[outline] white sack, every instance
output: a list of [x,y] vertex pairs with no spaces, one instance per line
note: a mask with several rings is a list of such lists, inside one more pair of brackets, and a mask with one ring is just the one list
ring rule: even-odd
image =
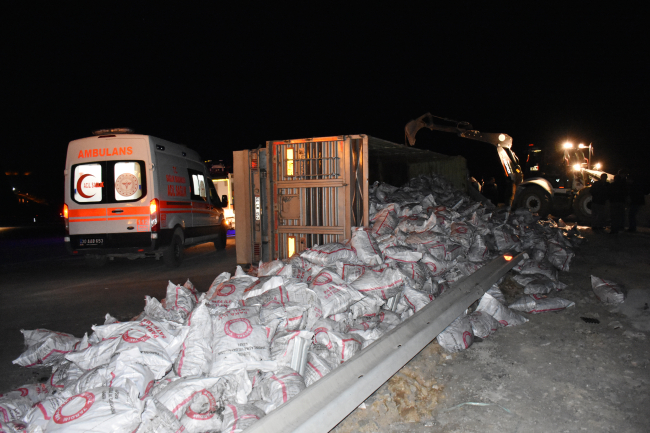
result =
[[[178,311],[185,320],[194,307],[197,301],[194,293],[189,289],[183,285],[176,285],[169,281],[166,293],[166,309],[171,310]],[[193,288],[193,286],[189,280],[186,284]]]
[[475,311],[468,316],[469,318],[472,329],[472,333],[477,337],[482,338],[486,338],[494,333],[502,325],[492,316],[484,313],[480,311]]
[[592,275],[591,278],[592,289],[599,300],[606,304],[618,304],[624,302],[625,298],[625,295],[622,289],[617,283],[597,277]]
[[237,302],[244,298],[245,294],[262,286],[259,278],[246,275],[234,277],[228,280],[219,282],[221,278],[217,277],[206,294],[206,299],[217,306],[227,307],[233,302]]
[[570,262],[574,258],[575,254],[571,249],[564,247],[558,243],[553,241],[548,241],[548,248],[546,256],[551,263],[555,266],[555,268],[561,271],[569,271]]
[[212,319],[206,306],[206,302],[204,299],[189,315],[187,321],[189,328],[188,334],[181,347],[180,352],[174,363],[174,370],[179,377],[197,376],[209,372],[212,359],[212,354],[211,343],[213,339]]
[[213,318],[213,335],[212,349],[213,355],[210,376],[218,376],[243,367],[250,369],[259,368],[266,362],[270,360],[270,343],[275,332],[275,324],[267,325],[259,325],[259,317],[248,315],[247,307],[236,308]]
[[377,237],[388,234],[393,233],[399,222],[399,218],[395,211],[395,207],[388,207],[383,209],[374,216],[371,220],[373,224],[371,231]]
[[397,269],[389,267],[390,268],[382,268],[378,270],[372,270],[368,271],[362,276],[351,283],[352,288],[366,296],[372,296],[380,299],[385,300],[394,296],[400,292],[404,283],[405,279],[401,272]]
[[492,316],[500,323],[504,326],[516,326],[528,322],[528,319],[514,312],[498,301],[488,293],[485,293],[481,299],[476,310]]
[[137,397],[137,391],[130,392],[122,388],[99,387],[69,398],[57,409],[52,417],[48,422],[44,430],[48,433],[85,433],[91,431],[99,431],[115,433],[132,433],[140,424],[141,420],[140,416],[144,405]]
[[304,251],[300,256],[306,260],[321,266],[332,266],[338,261],[350,263],[360,263],[354,250],[351,246],[346,246],[340,243],[330,243],[323,245],[317,245]]
[[352,248],[356,250],[356,254],[359,260],[368,266],[379,265],[383,263],[382,253],[374,237],[363,227],[352,227],[352,234],[350,242]]
[[315,333],[308,331],[299,331],[295,331],[281,332],[276,334],[272,342],[270,350],[271,352],[271,359],[277,362],[279,367],[290,367],[294,351],[298,345],[310,345],[313,337]]
[[311,351],[307,354],[307,363],[304,374],[304,380],[307,388],[336,368],[336,365],[330,362],[326,359]]
[[239,404],[231,403],[226,405],[223,414],[222,432],[233,433],[241,433],[260,419],[265,415],[264,411],[251,404]]
[[406,304],[407,307],[412,309],[414,313],[419,311],[425,306],[429,303],[434,300],[434,296],[430,294],[425,293],[421,291],[405,287],[403,290],[402,295],[399,302]]
[[173,322],[145,318],[136,322],[126,322],[100,326],[93,326],[96,335],[102,340],[99,344],[92,346],[81,352],[67,353],[66,358],[85,371],[109,362],[114,353],[133,347],[137,347],[146,359],[146,363],[159,379],[169,368],[176,357],[190,328]]
[[304,379],[295,371],[287,367],[281,367],[278,371],[265,374],[260,382],[260,390],[263,400],[270,403],[264,407],[267,414],[281,405],[285,403],[305,389]]
[[145,408],[141,415],[141,423],[137,430],[133,433],[180,433],[182,428],[180,423],[169,410],[156,399],[154,398],[147,398],[145,401]]
[[555,311],[559,311],[569,307],[575,306],[575,302],[560,298],[549,298],[539,295],[525,295],[515,300],[512,304],[508,305],[510,309],[527,312],[528,313],[538,313]]
[[321,304],[322,316],[328,316],[345,311],[354,303],[362,299],[363,295],[356,289],[350,286],[335,273],[327,270],[322,270],[314,279],[310,287],[317,295]]
[[462,315],[455,320],[437,336],[437,342],[448,352],[458,352],[469,348],[473,342],[474,336],[472,332],[472,327],[468,316]]
[[63,333],[42,329],[34,330],[21,330],[24,336],[26,350],[16,359],[11,362],[24,367],[45,366],[53,366],[57,364],[64,358],[65,354],[69,353],[77,348],[81,340],[70,334]]
[[258,277],[268,276],[272,276],[277,275],[285,268],[286,264],[280,260],[276,260],[269,262],[265,263],[261,261],[259,262],[258,271]]
[[32,408],[33,402],[26,396],[4,396],[0,398],[0,420],[6,423],[12,421],[21,419]]

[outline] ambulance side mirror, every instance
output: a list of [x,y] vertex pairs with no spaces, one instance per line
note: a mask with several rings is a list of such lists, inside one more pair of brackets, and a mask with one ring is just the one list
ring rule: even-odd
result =
[[227,207],[229,204],[228,200],[228,196],[226,195],[222,195],[222,199],[221,202],[222,207]]

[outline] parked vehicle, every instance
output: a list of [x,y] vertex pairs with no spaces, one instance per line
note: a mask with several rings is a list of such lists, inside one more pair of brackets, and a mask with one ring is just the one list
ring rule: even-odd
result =
[[[524,172],[527,179],[521,186],[522,190],[518,194],[517,206],[525,207],[544,216],[550,213],[557,216],[562,217],[574,212],[579,220],[587,223],[591,221],[592,214],[591,207],[591,185],[600,178],[603,173],[600,163],[593,163],[593,146],[581,144],[574,146],[571,142],[563,143],[562,152],[550,152],[532,144],[528,148]],[[608,174],[609,182],[613,180],[614,174]]]
[[[506,195],[506,203],[514,208],[523,207],[545,218],[549,213],[562,218],[574,212],[580,221],[591,222],[591,196],[590,187],[604,172],[600,171],[600,164],[592,164],[593,146],[581,144],[575,147],[570,143],[563,144],[563,154],[550,156],[538,146],[529,145],[525,161],[525,167],[521,167],[519,160],[512,150],[512,138],[506,133],[485,133],[474,130],[468,122],[456,121],[426,114],[406,124],[405,133],[409,144],[414,145],[417,131],[423,128],[454,133],[460,137],[489,143],[495,146],[506,176],[513,188]],[[608,173],[610,181],[615,177]]]
[[234,230],[235,228],[235,219],[233,194],[234,188],[234,177],[233,173],[224,173],[220,175],[212,174],[212,181],[216,189],[218,196],[222,198],[224,214],[229,229]]
[[134,134],[132,130],[121,128],[96,131],[94,136],[71,141],[68,147],[65,172],[65,193],[64,216],[67,234],[65,244],[70,254],[84,256],[90,265],[99,266],[116,257],[126,257],[130,259],[149,257],[162,258],[168,266],[178,266],[183,261],[184,247],[212,241],[217,249],[225,249],[227,229],[221,200],[217,194],[206,167],[196,152],[184,146],[151,136]]

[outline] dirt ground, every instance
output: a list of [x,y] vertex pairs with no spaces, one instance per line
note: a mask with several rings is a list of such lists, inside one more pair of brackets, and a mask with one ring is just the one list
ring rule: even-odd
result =
[[[575,301],[576,306],[560,312],[524,315],[531,320],[523,325],[501,329],[494,335],[457,354],[447,354],[434,341],[335,428],[336,433],[359,432],[528,432],[650,432],[650,346],[648,340],[650,322],[650,229],[644,228],[638,233],[593,233],[590,228],[580,227],[586,240],[577,251],[569,272],[560,273],[560,280],[569,285],[565,290],[552,295]],[[591,290],[590,274],[620,283],[627,291],[627,301],[615,307],[602,304]],[[509,302],[523,289],[507,278],[502,285]],[[597,319],[599,323],[586,323],[582,318]]]

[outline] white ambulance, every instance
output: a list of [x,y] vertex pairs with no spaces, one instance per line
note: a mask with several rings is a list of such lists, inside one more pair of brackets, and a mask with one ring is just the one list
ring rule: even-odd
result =
[[89,264],[99,266],[116,257],[138,258],[149,257],[161,258],[169,266],[179,266],[183,258],[184,247],[205,242],[213,242],[216,250],[225,249],[227,228],[222,207],[226,204],[219,197],[207,169],[196,152],[184,146],[151,136],[134,134],[128,128],[94,131],[95,136],[71,141],[68,147],[65,172],[65,193],[64,216],[67,234],[65,241],[69,254],[85,256]]

